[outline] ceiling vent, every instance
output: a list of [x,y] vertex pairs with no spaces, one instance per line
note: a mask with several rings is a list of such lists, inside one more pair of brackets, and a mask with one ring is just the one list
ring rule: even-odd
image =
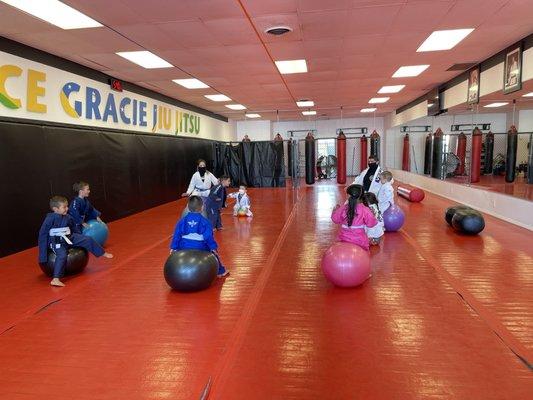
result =
[[474,62],[470,62],[472,63],[460,63],[452,65],[451,67],[446,70],[448,71],[463,71],[471,68],[478,64]]
[[285,26],[275,26],[266,29],[265,32],[266,33],[277,36],[280,36],[292,31],[293,30],[289,27]]

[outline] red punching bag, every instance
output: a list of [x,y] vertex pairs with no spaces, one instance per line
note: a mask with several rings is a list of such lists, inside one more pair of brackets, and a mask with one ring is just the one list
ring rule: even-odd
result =
[[457,147],[456,154],[459,159],[459,164],[454,172],[457,175],[464,175],[465,169],[465,164],[466,148],[467,140],[466,136],[462,131],[458,136]]
[[402,170],[406,171],[410,171],[409,152],[409,136],[406,132],[403,142],[402,164]]
[[367,168],[368,148],[368,143],[367,136],[363,135],[360,140],[361,144],[360,163],[360,172]]
[[340,184],[346,184],[346,137],[341,130],[336,140],[337,148],[337,182]]
[[471,167],[471,183],[479,182],[480,178],[481,159],[482,141],[482,132],[476,127],[473,132],[472,141]]

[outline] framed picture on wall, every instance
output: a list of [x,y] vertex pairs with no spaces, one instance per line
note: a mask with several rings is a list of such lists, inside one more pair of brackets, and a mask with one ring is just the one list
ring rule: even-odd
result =
[[522,85],[521,79],[522,61],[522,47],[521,42],[511,48],[505,55],[504,70],[504,80],[503,93],[506,94],[514,92],[521,89]]
[[479,101],[480,74],[480,69],[479,65],[469,71],[468,81],[468,85],[467,104],[477,104]]

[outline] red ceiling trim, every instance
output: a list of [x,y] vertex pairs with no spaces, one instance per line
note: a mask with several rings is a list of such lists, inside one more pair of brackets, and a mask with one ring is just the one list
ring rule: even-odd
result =
[[289,94],[295,103],[297,101],[295,97],[292,93],[286,81],[283,76],[279,71],[275,63],[275,61],[266,44],[263,40],[259,32],[253,22],[250,15],[243,4],[241,0],[236,0],[238,3],[253,29],[258,38],[266,52],[272,63],[274,67],[281,79]]

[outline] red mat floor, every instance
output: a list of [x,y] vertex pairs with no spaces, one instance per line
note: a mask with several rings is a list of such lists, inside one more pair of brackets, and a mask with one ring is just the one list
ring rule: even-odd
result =
[[428,193],[420,205],[397,199],[407,215],[406,223],[399,233],[387,233],[380,247],[372,249],[373,278],[360,287],[352,290],[333,288],[320,274],[320,256],[335,238],[336,228],[329,220],[332,206],[343,199],[338,186],[322,184],[299,189],[251,189],[254,219],[233,218],[227,210],[223,216],[224,230],[216,233],[222,258],[232,274],[204,292],[185,294],[170,291],[163,278],[162,268],[175,222],[184,205],[183,201],[166,204],[110,224],[111,234],[107,249],[116,255],[113,260],[92,259],[85,273],[66,280],[67,288],[51,288],[36,264],[36,248],[0,259],[1,290],[0,295],[0,399],[30,399],[232,399],[526,399],[533,393],[533,342],[533,233],[486,215],[487,228],[477,237],[459,236],[444,223],[443,211],[451,202]]

